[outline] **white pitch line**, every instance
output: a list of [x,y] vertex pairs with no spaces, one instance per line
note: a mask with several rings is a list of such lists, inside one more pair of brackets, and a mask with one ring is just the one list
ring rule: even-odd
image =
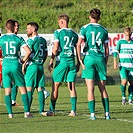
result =
[[[125,122],[133,123],[133,121],[124,119],[113,119],[113,118],[110,120],[115,120]],[[77,116],[85,116],[90,117],[90,115],[86,114],[78,114],[77,112]],[[56,111],[54,112],[65,114],[69,114],[63,111]],[[98,118],[103,118],[104,120],[104,117],[96,116]],[[0,105],[5,106],[7,105],[0,103]],[[22,108],[24,107],[22,106],[16,106]],[[37,108],[34,108],[32,105],[32,109],[35,109]]]

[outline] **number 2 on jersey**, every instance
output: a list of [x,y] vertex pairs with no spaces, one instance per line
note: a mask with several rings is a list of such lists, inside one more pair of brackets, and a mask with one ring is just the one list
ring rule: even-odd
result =
[[73,47],[72,42],[74,38],[73,36],[70,41],[70,37],[66,36],[64,37],[64,41],[66,41],[64,48],[65,49],[69,49],[69,47]]

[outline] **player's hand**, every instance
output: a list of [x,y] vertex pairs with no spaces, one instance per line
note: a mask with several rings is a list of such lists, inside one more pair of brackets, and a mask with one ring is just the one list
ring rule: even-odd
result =
[[25,72],[26,64],[23,64],[22,67],[22,72],[25,76]]
[[48,70],[51,72],[53,69],[53,62],[51,62],[48,66]]
[[80,59],[79,61],[83,70],[85,69],[85,65],[84,65],[82,60]]
[[76,72],[78,72],[80,68],[80,63],[77,63],[76,68]]

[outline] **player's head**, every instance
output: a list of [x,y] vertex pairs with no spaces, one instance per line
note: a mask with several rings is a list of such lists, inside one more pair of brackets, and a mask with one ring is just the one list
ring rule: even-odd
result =
[[124,28],[124,32],[125,38],[126,40],[130,40],[132,33],[132,29],[131,28],[127,26],[127,27]]
[[97,20],[97,21],[100,20],[101,11],[99,9],[95,8],[94,8],[90,10],[90,18]]
[[15,21],[15,26],[14,33],[17,34],[19,30],[19,24],[17,20],[13,20]]
[[35,33],[36,35],[39,28],[39,25],[35,22],[31,22],[27,24],[26,32],[27,32],[28,37],[34,35]]
[[13,19],[9,19],[6,21],[6,25],[5,28],[7,31],[8,32],[14,33],[15,21]]
[[60,28],[67,28],[68,26],[69,20],[69,16],[65,14],[61,14],[63,15],[59,15],[58,18],[58,24]]

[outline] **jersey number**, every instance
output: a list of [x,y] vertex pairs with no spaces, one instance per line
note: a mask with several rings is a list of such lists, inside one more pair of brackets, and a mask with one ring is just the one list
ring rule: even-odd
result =
[[43,44],[40,44],[39,47],[39,56],[42,57],[43,55]]
[[16,47],[12,45],[16,43],[13,41],[9,41],[11,42],[4,42],[6,45],[6,54],[15,54],[16,52]]
[[69,49],[69,47],[73,47],[72,42],[74,38],[73,36],[71,40],[70,39],[67,35],[66,37],[65,35],[64,40],[66,42],[64,48],[65,49]]
[[[101,32],[98,32],[98,34],[97,35],[95,35],[95,32],[91,32],[92,35],[92,45],[94,45],[95,43],[97,43],[99,47],[102,42],[101,39],[99,37],[101,33]],[[96,36],[96,37],[95,37]]]

